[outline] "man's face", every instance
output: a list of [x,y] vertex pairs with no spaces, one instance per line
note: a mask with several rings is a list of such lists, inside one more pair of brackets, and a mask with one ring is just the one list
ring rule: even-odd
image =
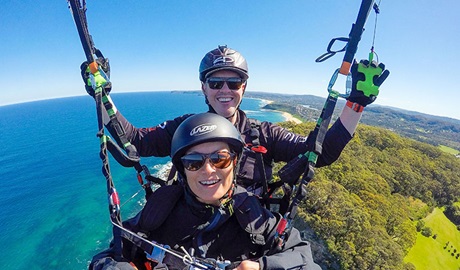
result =
[[[228,70],[222,70],[211,74],[207,79],[206,83],[202,83],[202,90],[204,94],[207,98],[209,103],[216,112],[218,114],[228,119],[233,123],[236,121],[236,117],[235,113],[242,99],[247,82],[241,83],[234,82],[242,79],[236,72]],[[222,79],[225,80],[230,80],[223,84],[222,88],[218,89],[212,89],[212,87],[216,88],[217,83],[213,83],[213,80],[218,81]],[[236,84],[240,87],[235,87]],[[235,89],[229,89],[232,88],[237,88]]]

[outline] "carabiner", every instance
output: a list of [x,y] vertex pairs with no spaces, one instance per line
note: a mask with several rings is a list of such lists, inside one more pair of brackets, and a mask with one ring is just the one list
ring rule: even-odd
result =
[[328,92],[337,94],[339,97],[346,98],[350,95],[351,91],[352,83],[352,77],[351,72],[349,72],[346,78],[345,93],[340,93],[340,92],[333,89],[333,87],[336,82],[340,69],[336,69],[332,76],[328,85]]

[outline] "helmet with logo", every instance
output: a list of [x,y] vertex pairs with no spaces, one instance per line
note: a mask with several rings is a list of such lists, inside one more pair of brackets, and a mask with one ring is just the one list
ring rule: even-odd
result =
[[238,52],[230,48],[225,45],[219,47],[207,53],[203,58],[200,64],[199,71],[199,75],[200,81],[205,82],[206,78],[213,73],[220,70],[231,70],[237,72],[244,80],[248,80],[248,70],[247,63],[244,57]]
[[172,163],[183,176],[184,172],[183,166],[180,159],[185,154],[187,150],[196,145],[203,143],[216,141],[228,143],[231,151],[236,153],[238,158],[241,155],[244,145],[240,134],[230,121],[219,115],[212,113],[200,113],[191,116],[181,123],[173,135],[171,147],[171,153]]

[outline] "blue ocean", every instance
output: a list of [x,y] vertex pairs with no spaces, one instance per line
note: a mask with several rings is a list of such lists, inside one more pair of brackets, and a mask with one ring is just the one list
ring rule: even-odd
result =
[[[97,124],[94,101],[89,96],[82,96],[24,103],[0,107],[0,138],[3,150],[0,156],[0,244],[1,248],[0,265],[1,269],[86,269],[93,255],[107,247],[111,237],[111,225],[109,219],[105,177],[101,173],[101,161],[99,157],[99,140],[96,136]],[[150,127],[186,113],[197,113],[207,110],[203,96],[197,93],[171,92],[143,92],[139,93],[111,94],[118,108],[136,127]],[[121,167],[112,159],[110,163],[111,172],[122,202],[122,219],[129,218],[140,210],[144,201],[144,195],[137,181],[134,169]],[[265,101],[245,98],[241,106],[250,117],[273,122],[280,122],[285,120],[281,113],[261,110]],[[142,163],[147,165],[152,172],[161,171],[169,158],[146,158]]]

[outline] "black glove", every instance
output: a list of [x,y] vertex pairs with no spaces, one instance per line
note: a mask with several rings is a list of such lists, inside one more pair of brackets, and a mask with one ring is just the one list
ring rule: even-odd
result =
[[[81,71],[81,75],[83,80],[85,84],[85,88],[88,94],[94,98],[94,90],[91,84],[90,77],[90,71],[88,65],[90,64],[86,61],[82,63],[80,67]],[[102,56],[96,59],[97,64],[99,65],[107,76],[109,79],[110,77],[110,70],[109,59]],[[108,82],[104,87],[105,93],[108,94],[110,93],[112,86],[111,82]]]
[[361,60],[360,63],[354,62],[351,68],[352,80],[352,89],[350,94],[347,100],[360,105],[364,107],[374,102],[377,97],[379,93],[379,87],[385,80],[389,76],[390,72],[387,70],[385,70],[385,66],[383,63],[377,64],[376,60],[369,64],[369,60]]

